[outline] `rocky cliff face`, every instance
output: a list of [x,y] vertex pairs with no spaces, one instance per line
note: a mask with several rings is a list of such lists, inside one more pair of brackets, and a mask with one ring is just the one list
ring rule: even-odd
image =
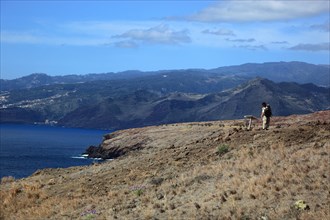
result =
[[[117,152],[121,152],[116,159],[84,167],[73,167],[65,169],[52,169],[40,170],[30,177],[16,181],[10,178],[4,178],[0,186],[1,204],[1,219],[75,219],[79,218],[110,219],[317,219],[329,219],[328,205],[330,201],[328,196],[329,184],[330,110],[311,114],[272,118],[270,130],[264,131],[260,129],[260,120],[249,132],[245,129],[243,120],[214,121],[208,122],[173,124],[123,130],[106,135],[100,147],[105,157]],[[294,204],[303,199],[309,209]]]

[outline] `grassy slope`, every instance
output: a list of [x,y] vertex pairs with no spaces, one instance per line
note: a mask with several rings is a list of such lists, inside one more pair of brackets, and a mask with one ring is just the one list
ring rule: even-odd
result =
[[[329,167],[330,111],[306,115],[273,118],[271,130],[263,131],[256,127],[251,131],[245,131],[242,121],[218,121],[203,123],[189,123],[158,126],[119,131],[103,142],[104,148],[111,147],[140,146],[140,150],[133,151],[122,157],[115,160],[84,167],[75,167],[64,169],[49,169],[38,171],[32,176],[25,179],[14,181],[8,177],[2,180],[0,195],[1,195],[0,219],[178,219],[262,219],[329,219]],[[311,210],[298,210],[293,207],[295,202],[300,199],[305,199]]]

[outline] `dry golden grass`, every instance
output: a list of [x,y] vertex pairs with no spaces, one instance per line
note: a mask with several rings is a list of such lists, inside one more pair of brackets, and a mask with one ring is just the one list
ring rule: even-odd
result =
[[[199,127],[198,123],[180,124],[139,129],[134,129],[124,139],[127,144],[131,137],[135,140],[149,139],[144,149],[138,152],[135,151],[119,159],[104,164],[64,169],[50,169],[41,171],[30,177],[23,180],[4,179],[1,184],[0,194],[1,198],[1,219],[176,219],[322,219],[329,219],[329,157],[330,123],[313,124],[313,117],[303,116],[305,122],[297,125],[293,122],[299,118],[287,118],[285,126],[265,132],[257,129],[250,131],[240,129],[237,122],[211,122]],[[296,200],[305,200],[310,210],[298,210],[293,206]],[[229,151],[223,154],[218,154],[218,146],[227,145]],[[118,144],[121,138],[115,137]],[[120,135],[125,135],[125,131],[121,131]],[[275,119],[283,124],[282,119]],[[316,115],[319,121],[322,116]]]

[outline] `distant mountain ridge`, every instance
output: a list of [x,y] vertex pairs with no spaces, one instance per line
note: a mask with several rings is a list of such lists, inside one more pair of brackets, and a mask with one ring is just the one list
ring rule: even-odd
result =
[[6,80],[0,79],[0,91],[8,91],[18,89],[34,88],[47,85],[58,84],[72,84],[103,80],[125,80],[134,79],[142,77],[151,77],[157,75],[177,74],[188,73],[193,73],[200,76],[210,75],[218,77],[219,76],[230,78],[237,77],[243,77],[251,79],[255,77],[259,77],[266,78],[275,82],[287,82],[308,83],[312,83],[321,86],[330,87],[330,65],[317,65],[300,62],[271,62],[262,64],[250,63],[233,66],[227,66],[209,70],[201,69],[169,70],[152,71],[146,72],[136,70],[113,73],[114,72],[105,73],[81,75],[53,76],[49,76],[43,73],[38,73],[12,80]]
[[[158,99],[149,94],[150,99],[136,103],[138,97],[133,95],[129,98],[124,98],[116,100],[110,100],[94,105],[89,108],[82,108],[72,112],[65,117],[60,121],[68,126],[81,127],[85,126],[94,127],[103,122],[115,125],[120,128],[136,127],[182,122],[191,122],[243,118],[244,115],[260,116],[260,104],[261,100],[271,103],[274,115],[278,115],[285,116],[293,113],[300,114],[322,110],[330,108],[329,102],[330,98],[329,89],[319,87],[310,84],[302,85],[294,83],[275,83],[265,79],[257,78],[234,89],[224,92],[210,94],[200,98],[192,97],[183,94],[171,95],[163,97]],[[125,111],[120,111],[124,105],[128,105]],[[94,120],[87,120],[90,118]]]
[[[253,115],[258,116],[260,112],[260,103],[264,101],[269,102],[273,108],[273,114],[283,116],[293,114],[300,114],[330,109],[330,89],[321,87],[311,84],[301,84],[287,82],[277,83],[261,78],[256,78],[233,88],[211,93],[188,93],[184,90],[190,87],[188,81],[185,88],[183,81],[176,82],[168,81],[163,82],[162,86],[169,82],[168,89],[173,85],[177,89],[182,88],[181,92],[161,92],[165,87],[156,88],[160,81],[152,85],[147,83],[155,80],[138,83],[133,88],[131,84],[122,84],[117,87],[100,82],[94,83],[59,85],[55,85],[20,91],[13,91],[4,98],[8,101],[3,103],[4,107],[0,109],[1,117],[1,122],[21,122],[32,123],[36,121],[55,120],[61,125],[71,127],[79,127],[117,129],[182,122],[190,122],[241,118],[245,115]],[[200,85],[207,88],[208,83]]]
[[295,62],[271,62],[259,64],[251,63],[244,64],[235,66],[222,67],[210,70],[222,74],[236,74],[240,76],[259,77],[266,78],[275,82],[296,82],[302,84],[308,83],[312,83],[316,85],[330,87],[330,65],[318,65],[301,62],[293,61]]
[[242,118],[243,116],[252,114],[256,116],[260,115],[260,102],[265,101],[271,103],[274,115],[282,115],[299,114],[330,109],[330,65],[317,65],[299,62],[274,62],[276,63],[248,64],[216,68],[211,70],[196,69],[153,71],[155,72],[128,71],[117,73],[59,76],[53,77],[43,74],[34,74],[14,80],[1,80],[0,105],[0,122],[37,123],[51,122],[70,127],[79,127],[117,129],[181,122],[204,121]]

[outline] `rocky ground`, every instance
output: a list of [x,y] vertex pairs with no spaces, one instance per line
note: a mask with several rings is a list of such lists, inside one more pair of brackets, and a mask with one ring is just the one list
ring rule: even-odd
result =
[[[9,177],[2,178],[0,193],[1,198],[0,211],[0,219],[263,219],[330,219],[329,179],[330,111],[323,111],[307,115],[294,115],[287,117],[272,117],[270,130],[266,131],[260,129],[260,121],[250,132],[245,129],[243,120],[218,121],[194,123],[173,124],[118,131],[106,136],[101,145],[104,155],[122,155],[115,159],[87,166],[58,169],[47,169],[38,171],[28,178],[16,180]],[[298,206],[294,203],[302,199],[306,203]]]

